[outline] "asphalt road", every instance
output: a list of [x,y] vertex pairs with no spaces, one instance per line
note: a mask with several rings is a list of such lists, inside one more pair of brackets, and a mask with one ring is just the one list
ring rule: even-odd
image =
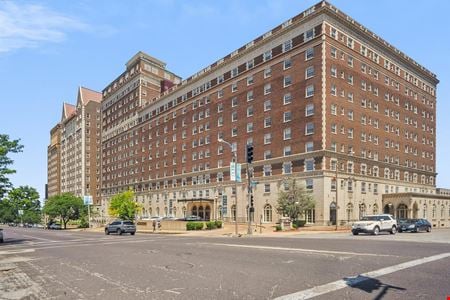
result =
[[431,233],[366,236],[352,236],[348,233],[314,234],[284,237],[211,237],[151,234],[142,234],[117,236],[91,232],[49,231],[40,229],[10,228],[6,227],[4,231],[6,239],[4,244],[0,244],[0,299],[244,299],[307,299],[313,297],[320,299],[446,299],[450,294],[450,229],[435,230]]

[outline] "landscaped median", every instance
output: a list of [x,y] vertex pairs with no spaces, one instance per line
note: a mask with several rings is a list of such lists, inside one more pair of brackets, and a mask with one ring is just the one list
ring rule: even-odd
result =
[[[161,227],[155,231],[186,231],[201,230],[205,229],[209,230],[222,228],[223,224],[222,221],[190,221],[168,220],[161,220],[160,223]],[[141,220],[136,223],[138,231],[153,231],[153,221],[149,220],[149,221],[145,220]]]

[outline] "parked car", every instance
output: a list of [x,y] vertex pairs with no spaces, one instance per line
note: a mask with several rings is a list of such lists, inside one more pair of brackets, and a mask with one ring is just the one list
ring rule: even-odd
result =
[[430,232],[432,227],[431,223],[425,219],[401,219],[403,220],[399,220],[399,229],[398,227],[399,232],[416,232],[423,231]]
[[194,215],[190,215],[192,216],[188,216],[183,220],[188,221],[201,221],[202,219],[201,217]]
[[111,233],[118,233],[116,234],[121,235],[124,233],[129,233],[132,235],[134,235],[136,231],[136,227],[134,223],[131,221],[117,220],[105,226],[105,234],[108,235]]
[[4,241],[3,233],[3,229],[1,227],[0,230],[0,243],[3,243]]
[[369,215],[362,217],[360,221],[353,223],[352,227],[352,231],[353,235],[357,235],[360,233],[370,233],[376,235],[383,231],[389,232],[391,234],[395,234],[397,231],[397,222],[392,215],[386,214],[379,215]]
[[61,224],[55,223],[53,223],[49,225],[48,228],[48,229],[55,230],[60,230],[62,229]]

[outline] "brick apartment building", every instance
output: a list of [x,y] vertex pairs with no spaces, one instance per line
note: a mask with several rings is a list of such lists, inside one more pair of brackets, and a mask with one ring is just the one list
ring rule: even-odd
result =
[[51,130],[51,142],[48,148],[48,195],[49,197],[66,192],[70,192],[78,196],[91,195],[95,204],[100,203],[100,136],[101,130],[100,123],[101,103],[102,97],[101,93],[96,92],[81,86],[78,90],[77,102],[75,106],[67,103],[63,103],[63,107],[61,121]]
[[[387,212],[399,217],[426,217],[439,226],[447,226],[450,221],[450,197],[435,197],[436,157],[436,76],[387,42],[327,2],[320,2],[184,80],[167,70],[164,63],[142,52],[135,55],[126,65],[126,70],[103,90],[102,111],[102,204],[104,212],[112,195],[131,188],[136,192],[136,199],[143,207],[142,216],[173,216],[199,215],[207,219],[218,218],[247,221],[247,188],[245,179],[236,185],[230,181],[229,163],[232,159],[232,149],[237,151],[237,161],[243,164],[242,177],[246,178],[245,145],[254,145],[255,220],[270,223],[278,221],[276,206],[278,192],[289,178],[298,178],[312,192],[316,201],[315,208],[305,213],[306,222],[319,225],[351,222],[366,214]],[[389,197],[390,194],[411,195],[407,197]],[[217,139],[227,140],[231,148]]]
[[58,124],[51,129],[50,134],[50,144],[47,150],[47,161],[48,159],[47,168],[47,176],[48,176],[46,192],[46,198],[51,197],[57,195],[61,193],[60,175],[61,169],[61,161],[60,157],[61,151],[60,147],[61,143],[61,124]]

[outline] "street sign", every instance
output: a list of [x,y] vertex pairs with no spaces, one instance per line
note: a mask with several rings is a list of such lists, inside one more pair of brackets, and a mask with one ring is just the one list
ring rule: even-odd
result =
[[230,177],[231,181],[234,181],[241,182],[241,164],[232,162],[230,164]]
[[93,203],[93,201],[92,196],[86,195],[82,198],[84,199],[84,204],[87,205],[92,205]]

